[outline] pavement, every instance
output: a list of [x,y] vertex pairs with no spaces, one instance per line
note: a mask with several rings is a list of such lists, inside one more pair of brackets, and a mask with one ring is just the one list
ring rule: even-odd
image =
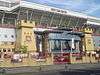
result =
[[96,63],[98,64],[70,64],[56,65],[50,65],[46,66],[40,65],[42,66],[36,66],[32,67],[31,65],[31,67],[27,66],[28,67],[23,67],[9,68],[2,68],[5,69],[5,74],[10,75],[67,75],[65,74],[70,75],[100,75],[100,63]]

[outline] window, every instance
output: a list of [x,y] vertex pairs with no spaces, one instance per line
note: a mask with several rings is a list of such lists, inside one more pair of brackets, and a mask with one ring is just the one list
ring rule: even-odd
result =
[[70,51],[71,49],[71,41],[65,40],[66,41],[62,41],[62,50],[65,51]]
[[61,50],[61,41],[59,40],[53,40],[49,41],[51,42],[51,50],[54,51],[60,52]]
[[75,41],[75,49],[78,50],[79,50],[79,46],[80,44],[81,46],[80,41]]
[[12,50],[8,49],[8,53],[9,52]]
[[15,50],[15,48],[13,48],[12,51],[13,53]]
[[6,49],[3,49],[3,52],[6,52]]
[[91,39],[88,39],[88,44],[91,44]]
[[14,35],[11,35],[12,38],[14,38]]
[[11,42],[11,45],[14,45],[14,42]]

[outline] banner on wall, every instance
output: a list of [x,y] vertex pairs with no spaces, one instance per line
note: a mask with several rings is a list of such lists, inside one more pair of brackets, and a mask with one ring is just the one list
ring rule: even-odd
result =
[[68,53],[54,53],[53,55],[54,57],[53,58],[54,62],[53,60],[54,64],[59,64],[70,63],[70,54]]

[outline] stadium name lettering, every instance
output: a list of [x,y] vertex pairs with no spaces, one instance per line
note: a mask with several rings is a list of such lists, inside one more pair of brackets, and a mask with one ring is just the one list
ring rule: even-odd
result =
[[68,12],[63,10],[51,8],[51,11],[61,13],[66,14]]

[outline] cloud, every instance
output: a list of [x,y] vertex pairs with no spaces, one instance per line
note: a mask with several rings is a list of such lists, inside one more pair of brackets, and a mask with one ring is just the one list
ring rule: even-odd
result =
[[99,3],[100,1],[98,0],[29,0],[27,1],[32,1],[38,3],[52,6],[60,8],[72,10],[81,12],[89,14],[93,14],[95,12],[100,9],[100,4]]
[[95,4],[93,5],[92,5],[90,9],[89,9],[84,12],[90,14],[95,12],[96,11],[100,9],[100,5]]
[[76,10],[74,9],[82,10],[86,9],[86,6],[89,7],[89,1],[83,0],[32,0],[38,2],[42,4],[45,4],[58,7],[66,9],[71,9],[74,10],[72,9]]

